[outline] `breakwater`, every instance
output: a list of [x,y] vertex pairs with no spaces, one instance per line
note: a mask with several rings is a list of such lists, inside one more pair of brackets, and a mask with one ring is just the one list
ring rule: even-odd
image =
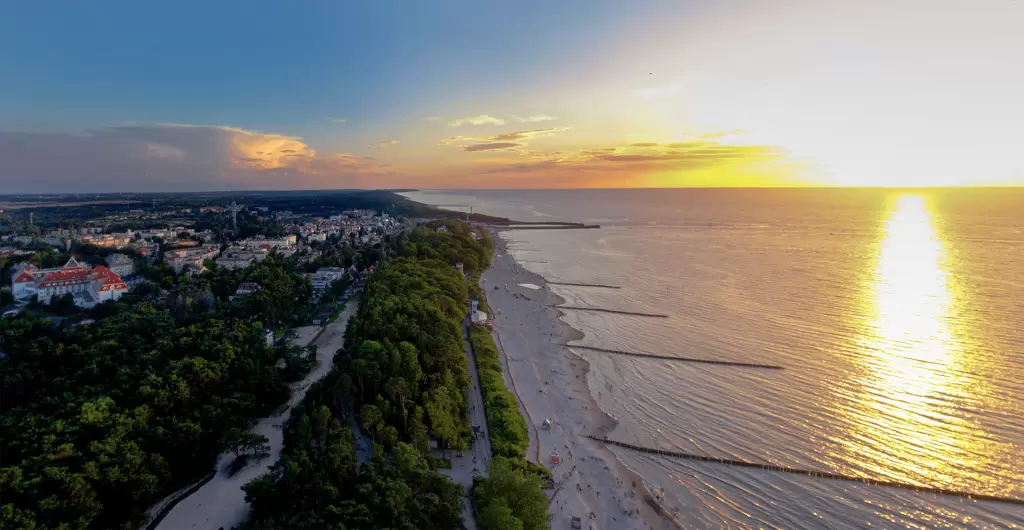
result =
[[558,282],[554,282],[548,281],[547,283],[551,285],[571,286],[590,287],[600,288],[615,289],[621,289],[621,287],[617,286],[599,284],[579,283]]
[[619,446],[640,452],[662,456],[759,469],[769,471],[803,475],[808,477],[857,482],[877,486],[902,488],[919,492],[961,497],[970,499],[1024,505],[1024,499],[1019,498],[985,494],[975,494],[959,490],[925,486],[894,481],[882,480],[826,472],[814,471],[769,464],[765,464],[698,455],[682,452],[650,448],[604,438],[600,438],[590,435],[584,435],[589,438],[602,443]]
[[660,314],[655,314],[635,312],[589,307],[568,306],[556,305],[548,305],[551,307],[558,309],[579,310],[586,311],[601,312],[617,314],[648,317],[661,318],[668,318],[668,315]]
[[717,365],[768,369],[783,370],[784,366],[762,364],[714,360],[673,356],[630,352],[587,346],[577,345],[564,343],[563,346],[590,350],[619,355],[637,357],[674,361]]

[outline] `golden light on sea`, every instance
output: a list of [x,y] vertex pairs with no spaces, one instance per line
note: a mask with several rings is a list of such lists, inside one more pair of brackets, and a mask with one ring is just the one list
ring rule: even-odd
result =
[[873,273],[864,286],[859,304],[867,320],[861,335],[856,367],[860,379],[854,383],[854,405],[844,413],[849,427],[843,442],[852,460],[870,475],[899,481],[991,493],[1009,492],[1020,478],[1019,471],[995,484],[982,471],[1000,466],[1002,448],[974,421],[964,405],[987,402],[989,390],[983,378],[971,376],[983,370],[969,339],[972,330],[961,328],[958,301],[970,294],[964,292],[950,273],[950,253],[937,227],[927,197],[910,193],[894,198],[881,229],[881,239],[876,251]]

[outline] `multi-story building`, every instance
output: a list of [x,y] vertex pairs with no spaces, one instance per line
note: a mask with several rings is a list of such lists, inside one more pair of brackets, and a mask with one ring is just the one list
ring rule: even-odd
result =
[[135,273],[135,264],[134,259],[124,254],[117,253],[109,255],[106,259],[107,265],[109,269],[121,277],[130,276]]
[[187,268],[196,269],[202,269],[205,260],[216,258],[219,253],[218,247],[211,245],[198,247],[184,248],[170,250],[165,253],[165,260],[172,268],[177,275]]
[[319,269],[314,273],[310,275],[314,294],[321,295],[329,291],[333,282],[340,280],[346,274],[346,269],[341,267],[324,267]]
[[49,303],[53,298],[69,294],[73,296],[76,305],[87,308],[108,300],[115,300],[128,291],[128,287],[118,274],[104,266],[90,268],[71,258],[62,268],[38,269],[33,266],[23,267],[12,280],[12,294],[18,299],[25,299],[35,295],[41,303]]

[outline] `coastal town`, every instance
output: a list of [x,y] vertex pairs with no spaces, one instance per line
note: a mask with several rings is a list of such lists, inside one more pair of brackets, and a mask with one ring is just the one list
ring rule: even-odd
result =
[[[353,403],[335,412],[351,429],[357,468],[389,452],[423,451],[420,464],[436,469],[458,493],[450,509],[451,525],[485,529],[504,527],[489,512],[515,506],[524,528],[656,528],[645,521],[659,518],[643,500],[652,498],[635,474],[621,467],[606,447],[587,438],[606,432],[612,423],[595,405],[575,406],[580,392],[587,392],[585,361],[555,344],[572,340],[576,331],[560,323],[550,306],[560,302],[540,278],[518,268],[492,225],[481,220],[395,215],[369,208],[347,208],[307,215],[266,204],[232,201],[223,206],[138,208],[41,226],[30,212],[20,224],[8,222],[0,250],[4,274],[2,330],[7,364],[25,357],[11,342],[24,324],[38,325],[50,335],[104,333],[119,322],[158,318],[145,326],[163,327],[156,313],[135,315],[140,308],[155,307],[174,320],[173,327],[227,321],[238,327],[258,320],[249,348],[270,348],[277,399],[289,396],[276,410],[252,409],[241,424],[250,426],[208,446],[206,459],[182,461],[189,482],[153,490],[133,520],[147,530],[190,527],[229,528],[265,516],[269,492],[247,499],[244,490],[265,477],[274,477],[276,497],[295,486],[272,465],[294,457],[297,449],[286,442],[296,426],[293,409],[322,396],[308,393],[314,383],[329,380],[335,398]],[[450,327],[437,327],[432,316],[412,313],[373,324],[386,327],[407,319],[420,319],[438,334],[431,340],[450,341],[462,359],[446,362],[468,367],[465,382],[450,398],[431,390],[417,399],[429,407],[425,416],[407,413],[387,430],[377,416],[405,405],[379,401],[396,399],[393,386],[372,391],[338,384],[371,370],[387,369],[366,345],[389,348],[414,342],[390,342],[413,330],[372,331],[369,322],[393,300],[386,293],[427,300],[459,285],[464,286],[443,295],[463,302],[446,315]],[[555,388],[552,379],[531,367],[549,366],[563,376]],[[344,341],[352,320],[358,332],[355,346]],[[507,491],[490,484],[520,483]],[[382,266],[388,270],[382,278],[373,274]],[[462,330],[452,337],[440,329]],[[226,348],[236,339],[220,338]],[[408,426],[425,421],[424,430]]]

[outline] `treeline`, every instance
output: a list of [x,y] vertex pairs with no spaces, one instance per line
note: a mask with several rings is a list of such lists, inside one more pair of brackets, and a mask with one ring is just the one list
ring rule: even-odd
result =
[[[246,429],[255,418],[267,415],[289,398],[289,382],[301,378],[312,366],[311,352],[303,348],[267,346],[262,317],[285,317],[308,296],[308,282],[272,258],[248,270],[184,279],[167,290],[147,286],[95,309],[106,317],[85,326],[56,326],[51,319],[26,317],[0,320],[0,371],[4,375],[3,414],[0,425],[0,528],[37,529],[134,528],[152,503],[209,471],[223,447],[224,434],[233,429]],[[241,278],[260,281],[266,296],[230,302],[228,298]]]
[[549,500],[543,491],[550,479],[550,472],[545,468],[528,460],[529,434],[526,422],[519,410],[517,399],[504,383],[499,353],[490,331],[482,327],[472,327],[469,332],[470,343],[473,349],[480,381],[493,456],[488,476],[475,482],[473,493],[477,506],[477,523],[482,530],[540,530],[550,528]]
[[[462,223],[450,223],[448,232],[438,232],[432,227],[422,227],[396,239],[396,258],[385,263],[368,281],[359,310],[349,321],[344,349],[337,354],[333,371],[310,391],[286,427],[285,443],[280,462],[267,474],[245,486],[253,515],[245,529],[339,528],[356,529],[461,529],[461,488],[436,470],[437,460],[430,455],[432,447],[467,449],[471,432],[467,412],[467,393],[470,381],[460,328],[469,301],[465,278],[452,266],[458,262],[477,268],[490,257]],[[359,466],[351,428],[358,429],[373,441],[372,460]]]

